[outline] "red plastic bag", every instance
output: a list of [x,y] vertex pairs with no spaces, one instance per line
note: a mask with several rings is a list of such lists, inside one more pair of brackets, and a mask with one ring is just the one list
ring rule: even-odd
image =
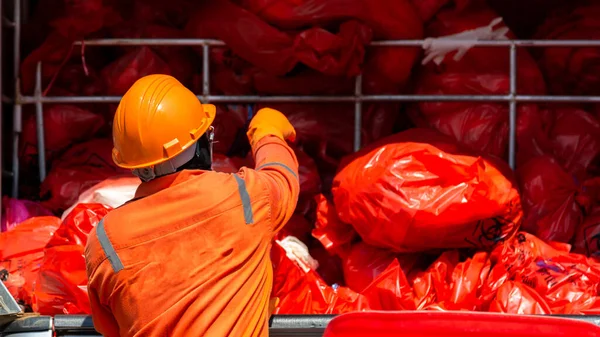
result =
[[488,248],[512,236],[517,230],[522,218],[522,214],[519,195],[513,183],[501,173],[508,170],[501,163],[482,158],[457,153],[455,143],[432,130],[422,129],[413,129],[388,137],[348,158],[353,160],[340,170],[335,178],[333,187],[334,203],[341,220],[352,225],[366,243],[398,252],[415,252],[436,249],[471,247]]
[[517,173],[522,191],[522,202],[525,215],[522,229],[535,235],[541,239],[547,241],[571,242],[576,230],[583,220],[584,210],[589,208],[590,201],[583,189],[583,185],[578,184],[572,176],[565,172],[555,160],[549,157],[541,156],[532,159],[526,164],[518,169]]
[[[329,27],[336,24],[345,19],[349,20],[354,19],[365,23],[373,32],[375,38],[379,40],[392,39],[418,39],[423,38],[422,23],[416,10],[412,3],[407,0],[392,1],[376,0],[359,0],[350,2],[342,0],[302,0],[298,1],[284,0],[273,1],[257,0],[242,0],[241,5],[269,23],[283,29],[301,29],[307,26],[319,25],[323,27]],[[364,91],[370,93],[379,93],[398,92],[409,78],[412,66],[419,52],[418,48],[376,48],[370,50],[365,61],[364,84]]]
[[148,47],[141,47],[130,52],[115,61],[103,69],[101,73],[106,92],[108,95],[123,95],[136,81],[142,77],[153,74],[163,74],[172,75],[170,66]]
[[87,278],[84,251],[88,235],[97,225],[100,221],[111,209],[100,204],[81,204],[76,206],[56,231],[44,250],[45,255],[36,282],[34,309],[44,315],[67,314],[90,314],[91,310],[87,293]]
[[276,242],[273,246],[271,254],[274,270],[274,283],[272,297],[279,297],[279,304],[273,314],[335,314],[368,309],[365,297],[345,287],[339,287],[333,288],[329,286],[319,277],[317,273],[298,259],[292,261],[283,248]]
[[[600,93],[600,69],[597,64],[600,59],[600,48],[594,47],[573,47],[569,48],[559,47],[542,48],[539,64],[547,79],[550,91],[555,94],[594,95]],[[600,7],[597,3],[590,1],[584,1],[584,5],[572,3],[565,3],[568,7],[558,9],[546,19],[545,23],[539,27],[534,37],[538,39],[581,40],[589,39],[596,40],[600,35]]]
[[52,216],[52,213],[40,204],[32,201],[15,199],[4,196],[2,199],[2,212],[0,224],[0,233],[10,231],[26,220],[34,217],[47,216]]
[[9,274],[7,281],[4,282],[13,297],[19,302],[28,306],[32,306],[32,301],[33,287],[42,261],[44,257],[44,248],[60,225],[60,219],[52,216],[43,216],[28,219],[12,230],[4,233],[0,233],[0,269],[7,270]]
[[498,288],[497,296],[491,304],[489,310],[491,312],[496,312],[512,314],[529,315],[552,314],[551,309],[542,297],[537,292],[526,285],[519,282],[508,281]]
[[63,245],[79,245],[83,247],[87,244],[87,236],[100,221],[111,209],[110,207],[100,204],[95,203],[91,204],[78,204],[63,221],[61,226],[55,233],[46,247],[51,247]]
[[357,234],[351,226],[341,221],[338,216],[333,204],[329,202],[325,196],[321,194],[315,197],[317,204],[317,219],[315,224],[315,228],[312,232],[313,237],[320,241],[320,242],[330,254],[345,258],[349,253],[350,247],[353,241],[357,238]]
[[[419,126],[430,126],[451,137],[475,151],[500,157],[506,157],[508,140],[508,105],[504,103],[444,102],[420,102],[410,113],[414,123]],[[490,47],[475,47],[467,51],[458,62],[448,57],[439,65],[431,63],[421,68],[417,76],[415,94],[484,95],[504,95],[508,93],[510,85],[508,51]],[[448,36],[488,25],[499,16],[480,2],[474,2],[472,6],[462,9],[447,10],[438,14],[427,28],[428,35],[435,37]],[[518,84],[519,92],[525,94],[545,94],[545,82],[535,62],[525,50],[520,50],[517,58]],[[538,108],[535,104],[521,104],[518,108],[518,115]],[[511,32],[507,32],[506,37],[514,38]],[[494,30],[500,30],[506,26],[500,25]]]
[[86,267],[84,253],[84,246],[78,245],[66,245],[47,248],[44,252],[45,256],[40,268],[36,284],[34,310],[43,315],[72,314],[91,314],[91,310],[87,290],[87,282]]
[[[167,63],[171,71],[173,76],[183,83],[189,85],[195,70],[194,62],[195,62],[192,49],[188,47],[160,46],[153,46],[151,50]],[[174,28],[166,26],[153,24],[148,24],[139,21],[132,23],[128,23],[112,30],[112,37],[117,38],[131,38],[160,39],[184,38],[184,32]],[[135,5],[140,4],[137,1]]]
[[525,164],[533,157],[545,155],[555,158],[568,173],[581,180],[597,175],[600,170],[598,166],[600,161],[600,124],[594,116],[586,111],[572,106],[561,106],[544,109],[538,112],[530,112],[519,116],[518,135],[518,166]]
[[391,265],[394,260],[398,262],[405,275],[409,274],[419,261],[421,255],[413,254],[397,254],[387,250],[371,246],[363,242],[358,242],[352,246],[349,254],[344,260],[343,268],[346,285],[357,292],[361,292],[379,275]]
[[350,21],[342,24],[337,35],[317,27],[306,30],[294,36],[285,32],[280,31],[246,10],[228,1],[206,2],[199,5],[195,13],[190,20],[186,29],[189,35],[194,37],[213,38],[222,40],[237,54],[251,63],[276,75],[284,75],[289,72],[300,62],[310,67],[330,75],[357,75],[360,71],[359,66],[363,60],[366,44],[370,42],[371,32],[369,28],[356,21]]
[[361,292],[365,297],[369,305],[369,309],[374,310],[416,310],[414,295],[410,285],[398,261],[395,258],[390,265],[380,274],[374,279],[372,283]]
[[59,212],[67,209],[75,203],[81,193],[108,178],[127,173],[129,171],[116,167],[111,158],[112,142],[110,139],[95,139],[84,143],[74,146],[53,163],[52,167],[41,186],[40,194],[48,199],[43,202],[44,206],[54,211]]
[[[73,144],[92,138],[104,125],[104,121],[102,117],[87,110],[82,109],[72,105],[55,105],[44,111],[44,129],[50,131],[45,133],[45,139],[46,161],[51,162],[61,152]],[[21,160],[25,161],[25,165],[37,165],[37,140],[36,119],[35,115],[32,115],[24,121],[22,136],[22,145],[20,153]]]
[[520,232],[513,240],[497,247],[491,255],[491,260],[495,265],[491,271],[483,294],[489,295],[498,291],[502,284],[508,280],[513,280],[526,285],[535,290],[547,302],[553,314],[580,314],[588,310],[594,310],[600,283],[600,263],[579,254],[570,254],[568,245],[549,245],[532,235]]
[[438,301],[442,301],[449,298],[451,289],[452,272],[459,261],[459,253],[455,250],[445,252],[433,263],[428,267],[426,271],[413,274],[410,278],[410,282],[413,288],[416,308],[420,310],[432,308]]
[[573,248],[573,252],[583,254],[592,257],[600,258],[600,206],[596,206],[585,218],[582,224],[578,227]]

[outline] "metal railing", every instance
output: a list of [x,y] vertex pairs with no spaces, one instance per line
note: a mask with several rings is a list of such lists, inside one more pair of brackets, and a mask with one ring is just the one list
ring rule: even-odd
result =
[[[197,96],[203,103],[265,103],[288,102],[302,103],[337,102],[354,102],[354,150],[358,150],[361,145],[362,107],[363,102],[417,102],[426,101],[449,102],[465,101],[476,102],[506,102],[509,106],[509,131],[508,154],[510,167],[515,169],[517,104],[525,102],[550,102],[595,103],[600,101],[600,96],[519,95],[517,91],[517,47],[600,47],[600,41],[596,40],[489,40],[471,41],[475,47],[489,47],[508,48],[510,64],[509,70],[510,82],[509,94],[503,95],[366,95],[362,93],[362,75],[356,76],[354,95],[330,96],[302,96],[288,95],[284,96],[238,95],[210,95],[210,48],[216,46],[225,46],[224,42],[211,39],[198,39],[182,38],[180,39],[99,39],[75,42],[76,45],[97,46],[202,46],[203,65],[202,74],[202,93]],[[36,105],[36,121],[38,146],[39,173],[42,182],[46,175],[43,109],[43,103],[118,103],[121,96],[43,96],[42,91],[41,74],[42,64],[37,64],[34,92],[33,96],[21,95],[19,74],[20,8],[19,4],[22,0],[15,0],[15,20],[14,24],[15,40],[15,83],[12,166],[12,196],[17,198],[19,179],[19,136],[22,129],[21,120],[22,104],[32,104]],[[392,40],[390,41],[375,41],[370,44],[370,48],[389,47],[424,47],[426,40]],[[456,39],[448,43],[456,43]]]

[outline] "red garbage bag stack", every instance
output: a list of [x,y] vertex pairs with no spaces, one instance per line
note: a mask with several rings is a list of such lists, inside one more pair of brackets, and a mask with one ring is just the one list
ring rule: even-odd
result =
[[44,315],[69,314],[90,314],[91,310],[87,293],[87,279],[84,252],[88,234],[93,230],[99,222],[111,209],[100,204],[79,204],[65,219],[46,246],[44,250],[44,259],[41,264],[36,283],[34,310]]
[[41,195],[47,199],[43,203],[44,206],[54,211],[59,213],[71,207],[77,200],[81,193],[108,178],[124,174],[131,173],[127,170],[118,168],[113,162],[111,157],[112,149],[112,139],[94,139],[85,143],[79,144],[74,146],[54,162],[46,178],[41,186]]
[[105,92],[110,95],[123,95],[136,81],[142,77],[153,74],[164,74],[171,75],[172,73],[169,65],[148,47],[140,47],[139,49],[130,51],[126,54],[103,69],[101,74],[103,79],[103,83],[105,87]]
[[590,208],[600,185],[594,181],[580,182],[563,170],[556,160],[546,156],[540,156],[532,159],[526,164],[518,169],[517,173],[522,191],[522,201],[525,214],[522,226],[523,230],[527,231],[546,241],[556,241],[568,243],[572,240],[586,213]]
[[[44,120],[45,138],[46,161],[51,162],[62,152],[75,143],[92,138],[104,125],[104,121],[101,115],[95,114],[87,110],[71,105],[54,105],[44,111]],[[37,165],[37,140],[36,119],[35,115],[31,115],[24,121],[21,144],[20,159],[23,165]]]
[[[562,247],[556,245],[552,246],[529,234],[519,233],[512,241],[496,248],[491,255],[491,260],[494,266],[490,273],[484,292],[488,294],[496,293],[503,283],[509,280],[516,281],[526,285],[537,292],[545,301],[553,314],[582,314],[589,310],[594,310],[598,308],[598,295],[600,275],[600,266],[598,262],[581,255],[569,253],[570,246]],[[513,300],[518,302],[518,297]]]
[[274,269],[274,283],[271,297],[279,297],[279,303],[273,314],[336,314],[369,309],[365,297],[345,287],[330,287],[321,278],[308,264],[292,252],[284,249],[280,242],[275,242],[271,251],[271,258]]
[[[457,41],[453,51],[465,52],[459,60],[451,59],[449,54],[442,60],[433,59],[434,63],[427,64],[418,71],[415,88],[415,94],[482,95],[508,95],[510,84],[508,50],[489,47],[473,47],[467,51],[464,42]],[[506,157],[508,140],[508,107],[507,103],[441,102],[420,102],[410,113],[414,123],[418,126],[430,126],[451,137],[475,151],[500,157]],[[466,5],[440,12],[426,29],[429,37],[446,37],[477,29],[481,30],[479,39],[501,38],[496,35],[514,38],[511,32],[501,23],[492,24],[499,16],[480,1],[472,1]],[[545,94],[545,82],[535,62],[525,50],[519,50],[517,57],[518,89],[520,94]],[[429,49],[433,55],[439,52],[443,55],[450,52],[444,49],[447,44],[436,46],[435,41]],[[536,111],[537,106],[533,104],[520,104],[518,114],[525,113],[530,110]]]
[[8,278],[4,283],[13,297],[19,302],[27,306],[31,307],[35,281],[40,268],[40,264],[44,257],[44,248],[60,225],[60,219],[52,216],[42,216],[40,217],[34,217],[24,221],[12,230],[8,232],[0,233],[0,270],[6,270],[8,273]]
[[573,248],[573,252],[586,255],[591,257],[600,258],[600,205],[596,205],[589,213],[577,229]]
[[547,107],[538,111],[529,111],[519,116],[519,123],[517,128],[518,146],[517,156],[518,166],[524,165],[532,158],[538,156],[552,156],[569,173],[579,180],[584,180],[592,176],[598,176],[600,159],[600,122],[594,115],[575,106],[555,106]]
[[362,150],[348,159],[349,163],[341,168],[334,180],[333,192],[335,208],[341,220],[352,225],[365,243],[399,252],[416,252],[434,249],[463,248],[489,248],[502,241],[508,239],[517,231],[523,216],[518,192],[512,182],[502,174],[508,170],[501,163],[461,153],[452,140],[432,130],[422,129],[412,129],[386,138]]
[[[555,94],[568,95],[596,95],[600,93],[600,47],[573,47],[569,48],[559,47],[551,47],[540,49],[539,64],[547,80],[550,91]],[[558,9],[546,19],[545,23],[540,26],[534,38],[539,39],[582,40],[590,39],[597,40],[600,36],[600,5],[593,1],[566,2],[564,7]]]

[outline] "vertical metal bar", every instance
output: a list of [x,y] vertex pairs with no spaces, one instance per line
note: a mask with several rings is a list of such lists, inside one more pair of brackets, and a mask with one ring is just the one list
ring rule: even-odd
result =
[[[203,96],[205,96],[204,100],[206,100],[210,93],[209,67],[209,45],[205,44],[203,46],[202,44],[203,58]],[[201,102],[204,103],[208,103],[206,102]]]
[[361,140],[362,120],[362,74],[356,77],[355,82],[355,100],[354,123],[354,152],[360,150],[362,144]]
[[4,117],[2,109],[3,105],[1,98],[4,97],[3,92],[2,84],[3,74],[2,70],[3,66],[3,62],[2,58],[3,52],[2,48],[3,44],[2,42],[3,28],[2,30],[4,24],[3,19],[3,3],[4,2],[0,1],[0,210],[2,210],[2,200],[1,196],[3,193],[2,184],[4,168],[3,163],[3,124],[2,122]]
[[34,94],[37,99],[35,104],[36,108],[36,123],[37,141],[38,153],[39,175],[40,182],[43,182],[46,176],[46,169],[45,146],[44,123],[43,108],[41,100],[42,94],[42,65],[39,61],[36,68],[36,75],[35,90]]
[[514,171],[516,164],[516,135],[517,113],[517,103],[515,97],[517,93],[517,46],[513,43],[510,47],[510,96],[511,98],[509,104],[509,165]]
[[20,134],[22,130],[22,113],[19,72],[20,58],[20,47],[21,25],[21,0],[15,0],[14,7],[14,24],[13,59],[13,77],[15,85],[14,92],[15,97],[14,101],[13,120],[13,140],[12,163],[12,172],[13,176],[12,187],[12,198],[18,198],[19,176],[19,160],[18,155]]

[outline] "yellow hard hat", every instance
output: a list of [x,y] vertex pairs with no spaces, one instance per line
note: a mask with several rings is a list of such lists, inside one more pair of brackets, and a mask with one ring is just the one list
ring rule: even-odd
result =
[[213,122],[216,114],[216,107],[211,104],[202,104],[194,94],[173,77],[168,75],[157,74],[146,76],[136,81],[121,99],[114,117],[113,128],[113,139],[114,147],[112,153],[113,160],[120,168],[133,169],[150,167],[170,160],[194,144],[209,128]]

